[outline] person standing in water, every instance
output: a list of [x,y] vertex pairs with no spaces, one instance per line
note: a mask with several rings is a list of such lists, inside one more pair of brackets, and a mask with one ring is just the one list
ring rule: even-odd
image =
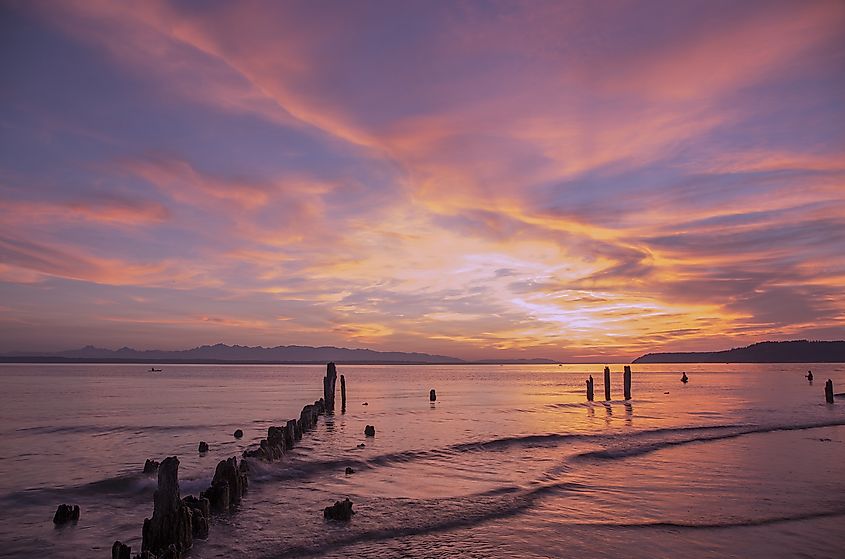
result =
[[688,379],[689,380],[685,372],[682,373],[681,382],[685,384],[688,383]]
[[810,384],[811,383],[813,382],[813,374],[811,370],[808,370],[806,377]]

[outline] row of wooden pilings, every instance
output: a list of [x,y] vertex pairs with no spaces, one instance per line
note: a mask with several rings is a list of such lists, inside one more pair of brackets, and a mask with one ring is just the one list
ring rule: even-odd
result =
[[[131,547],[118,540],[112,545],[112,559],[182,559],[196,539],[204,539],[208,536],[211,514],[233,510],[248,490],[250,470],[249,459],[259,459],[269,463],[279,460],[302,438],[303,434],[316,427],[319,415],[334,413],[337,373],[335,363],[329,363],[323,381],[324,397],[303,407],[299,419],[291,419],[282,426],[270,426],[266,439],[261,440],[259,446],[244,450],[240,462],[236,456],[220,461],[215,471],[209,488],[201,492],[199,497],[191,496],[181,497],[178,479],[179,459],[174,456],[166,458],[160,463],[148,459],[145,465],[145,473],[157,472],[158,484],[153,499],[153,512],[151,517],[143,520],[141,554],[131,555]],[[342,408],[346,408],[346,384],[344,375],[340,375]],[[351,502],[338,503],[347,507],[351,515]]]
[[[631,367],[626,365],[623,370],[623,382],[624,400],[631,400],[632,373]],[[609,367],[605,367],[604,372],[604,383],[605,401],[611,401],[611,371]],[[588,401],[594,401],[594,380],[591,374],[586,382],[586,392]]]

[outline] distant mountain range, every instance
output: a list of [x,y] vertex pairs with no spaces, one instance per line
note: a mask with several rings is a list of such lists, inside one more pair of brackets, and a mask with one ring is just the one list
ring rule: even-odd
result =
[[[458,358],[424,353],[392,352],[383,352],[366,349],[352,349],[327,346],[321,347],[299,346],[255,347],[221,344],[207,345],[185,350],[168,351],[162,350],[138,350],[128,347],[112,350],[89,345],[79,349],[50,353],[17,352],[0,355],[0,362],[67,362],[154,363],[242,363],[297,364],[324,363],[331,361],[348,364],[356,363],[369,364],[457,364],[470,362]],[[557,362],[549,359],[517,359],[513,360],[493,360],[475,361],[475,363],[532,363],[539,364]]]
[[778,342],[761,342],[744,347],[721,351],[709,352],[650,353],[633,360],[634,364],[659,363],[836,363],[845,362],[845,341],[819,341],[797,340]]

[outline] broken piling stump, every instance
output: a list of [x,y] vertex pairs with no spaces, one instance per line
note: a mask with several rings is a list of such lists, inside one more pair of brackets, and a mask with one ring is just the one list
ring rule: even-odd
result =
[[604,380],[605,400],[610,402],[611,398],[611,389],[610,385],[611,379],[611,372],[609,367],[605,367],[604,372]]
[[75,522],[79,520],[80,514],[80,507],[77,505],[62,504],[58,506],[53,519],[53,523],[59,525],[71,522]]
[[112,559],[131,559],[131,547],[123,544],[121,541],[118,540],[113,543],[112,550]]
[[631,400],[631,392],[632,372],[630,366],[624,366],[623,378],[624,390],[624,400]]
[[430,402],[435,402],[437,398],[435,389],[432,388],[430,391],[429,398],[430,398]]
[[587,400],[591,402],[594,401],[594,380],[591,374],[586,382],[586,388]]
[[832,404],[834,403],[834,392],[832,380],[828,379],[825,385],[825,399],[827,403]]
[[370,437],[374,437],[375,435],[375,427],[371,425],[366,425],[364,432],[365,436]]
[[148,551],[155,555],[160,555],[173,546],[179,556],[191,548],[193,542],[192,513],[190,508],[184,505],[180,497],[178,478],[179,459],[174,456],[165,459],[161,462],[158,472],[158,487],[154,494],[154,509],[151,517],[144,520],[142,531],[142,551]]
[[347,399],[346,396],[346,384],[345,377],[342,373],[340,376],[341,396],[341,404],[342,412],[345,412]]

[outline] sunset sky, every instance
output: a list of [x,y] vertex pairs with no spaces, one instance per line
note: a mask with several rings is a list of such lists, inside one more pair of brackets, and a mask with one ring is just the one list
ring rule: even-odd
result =
[[324,345],[438,353],[467,358],[545,357],[563,360],[629,359],[646,351],[721,349],[767,339],[845,339],[845,1],[371,2],[144,2],[83,0],[0,3],[0,351],[59,350],[86,345],[172,349],[219,342],[248,345]]

